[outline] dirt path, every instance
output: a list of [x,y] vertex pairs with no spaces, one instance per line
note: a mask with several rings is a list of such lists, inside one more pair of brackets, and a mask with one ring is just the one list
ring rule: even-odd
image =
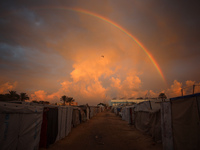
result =
[[103,112],[98,114],[90,120],[77,126],[77,127],[72,129],[71,133],[65,138],[55,143],[48,148],[48,150],[103,150],[161,150],[163,145],[155,143],[149,136],[148,136],[135,129],[134,127],[129,125],[126,121],[122,121],[120,117],[109,111],[108,111]]

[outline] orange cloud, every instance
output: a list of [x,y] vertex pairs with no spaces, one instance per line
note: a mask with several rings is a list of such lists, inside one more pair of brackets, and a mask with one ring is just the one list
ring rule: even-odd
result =
[[169,89],[166,91],[168,99],[170,97],[174,97],[181,96],[182,83],[181,83],[176,80],[174,80],[173,85],[171,85],[170,89]]
[[10,82],[6,82],[6,83],[0,85],[0,94],[4,94],[9,92],[10,91],[15,89],[17,85],[17,82],[11,83]]

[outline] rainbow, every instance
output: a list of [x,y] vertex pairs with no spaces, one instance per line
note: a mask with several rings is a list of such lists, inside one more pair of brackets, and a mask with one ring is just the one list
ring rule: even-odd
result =
[[[125,29],[116,23],[100,15],[83,9],[77,8],[60,7],[55,7],[57,6],[53,7],[53,9],[61,9],[68,10],[84,14],[94,17],[95,17],[99,19],[112,25],[124,33],[140,46],[140,48],[144,51],[151,61],[155,67],[162,79],[165,83],[167,86],[167,83],[162,71],[158,64],[151,54],[145,46],[135,37]],[[48,6],[47,9],[49,8]],[[43,6],[42,8],[44,8]],[[52,10],[52,7],[51,8]]]

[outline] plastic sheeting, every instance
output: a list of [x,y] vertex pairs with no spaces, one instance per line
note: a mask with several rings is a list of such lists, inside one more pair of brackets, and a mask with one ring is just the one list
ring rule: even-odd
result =
[[145,101],[140,103],[139,102],[136,106],[135,104],[135,108],[134,111],[149,111],[153,108],[151,108],[151,104],[150,101]]
[[65,130],[66,122],[67,116],[66,118],[67,112],[67,108],[64,106],[59,106],[58,109],[58,132],[57,139],[55,140],[59,140],[64,138],[65,136]]
[[50,110],[47,113],[47,118],[48,122],[47,127],[47,147],[51,144],[53,144],[56,140],[58,132],[58,108],[56,107],[52,108],[54,107],[48,109]]
[[150,101],[151,105],[151,109],[153,110],[157,110],[161,109],[160,102],[156,101]]
[[69,106],[68,106],[66,110],[67,116],[66,114],[66,119],[65,132],[65,136],[66,136],[71,132],[72,124],[73,109],[73,107]]
[[194,95],[188,96],[175,98],[171,99],[172,109],[172,123],[173,131],[174,145],[174,149],[177,150],[199,150],[200,148],[200,120],[197,100],[199,99],[200,95],[200,94],[196,94],[198,95]]
[[73,127],[75,127],[80,124],[80,118],[81,120],[80,116],[81,118],[80,111],[79,109],[81,108],[75,108],[74,106],[73,111],[72,119]]
[[161,139],[161,117],[160,110],[158,111],[138,111],[134,113],[135,117],[135,127],[139,130],[145,133],[150,135],[155,141],[160,141]]
[[121,112],[122,116],[122,120],[124,120],[128,122],[129,124],[133,124],[134,122],[134,110],[135,106],[134,105],[132,106],[126,106],[122,108]]
[[42,121],[43,107],[37,106],[32,106],[20,104],[16,104],[2,103],[1,101],[0,106],[0,149],[3,150],[8,150],[6,149],[12,150],[16,149],[25,150],[29,149],[30,150],[34,150],[39,148],[40,133]]
[[[85,114],[86,115],[82,117],[82,121],[86,121],[89,120],[89,114],[90,114],[89,110],[89,106],[87,105],[82,105],[77,107],[81,108],[84,112]],[[83,115],[83,114],[82,113],[82,115]]]
[[84,111],[82,109],[80,110],[81,116],[81,122],[83,122],[87,121],[86,115]]
[[90,106],[90,118],[92,118],[95,114],[95,107],[94,106]]
[[47,123],[48,125],[47,114],[48,108],[44,108],[43,113],[43,118],[42,122],[41,131],[40,138],[39,147],[43,147],[46,148],[47,146]]

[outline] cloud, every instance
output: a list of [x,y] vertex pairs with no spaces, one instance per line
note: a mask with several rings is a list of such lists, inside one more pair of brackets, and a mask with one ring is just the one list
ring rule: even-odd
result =
[[15,89],[17,85],[17,82],[12,83],[8,82],[1,84],[0,87],[0,94],[4,94],[9,92],[10,91]]
[[[4,83],[8,81],[7,89],[14,89],[32,94],[32,99],[55,101],[65,94],[73,97],[82,103],[89,102],[94,104],[100,99],[107,100],[113,97],[136,97],[143,96],[147,93],[155,97],[162,88],[167,93],[168,97],[181,95],[180,89],[186,86],[191,86],[195,80],[199,79],[200,72],[197,71],[200,64],[199,58],[200,54],[199,47],[199,30],[200,22],[198,18],[199,10],[196,2],[189,2],[183,1],[181,5],[177,2],[164,2],[150,1],[146,2],[138,1],[105,0],[101,1],[85,0],[70,1],[58,0],[60,1],[36,2],[1,2],[0,23],[0,50],[1,54],[0,59],[0,82]],[[130,34],[134,35],[148,50],[152,54],[162,70],[168,82],[174,82],[170,87],[166,87],[151,61],[138,44],[123,32],[111,24],[93,16],[65,9],[67,7],[84,9],[98,14],[111,20],[124,28]],[[14,81],[18,81],[18,87],[8,87]],[[191,93],[193,89],[189,88],[184,90],[184,94]],[[199,86],[195,86],[195,90],[199,91]]]
[[181,96],[182,83],[181,83],[176,80],[175,79],[172,86],[171,84],[171,87],[166,91],[168,98],[170,97],[174,97]]
[[176,81],[178,80],[174,80],[174,81],[170,88],[166,90],[166,93],[168,98],[182,96],[182,94],[181,90],[183,89],[183,95],[188,95],[193,94],[193,85],[196,85],[194,91],[194,93],[199,93],[200,91],[200,83],[199,83],[195,81],[189,80],[185,81],[185,84],[181,84],[183,83]]

